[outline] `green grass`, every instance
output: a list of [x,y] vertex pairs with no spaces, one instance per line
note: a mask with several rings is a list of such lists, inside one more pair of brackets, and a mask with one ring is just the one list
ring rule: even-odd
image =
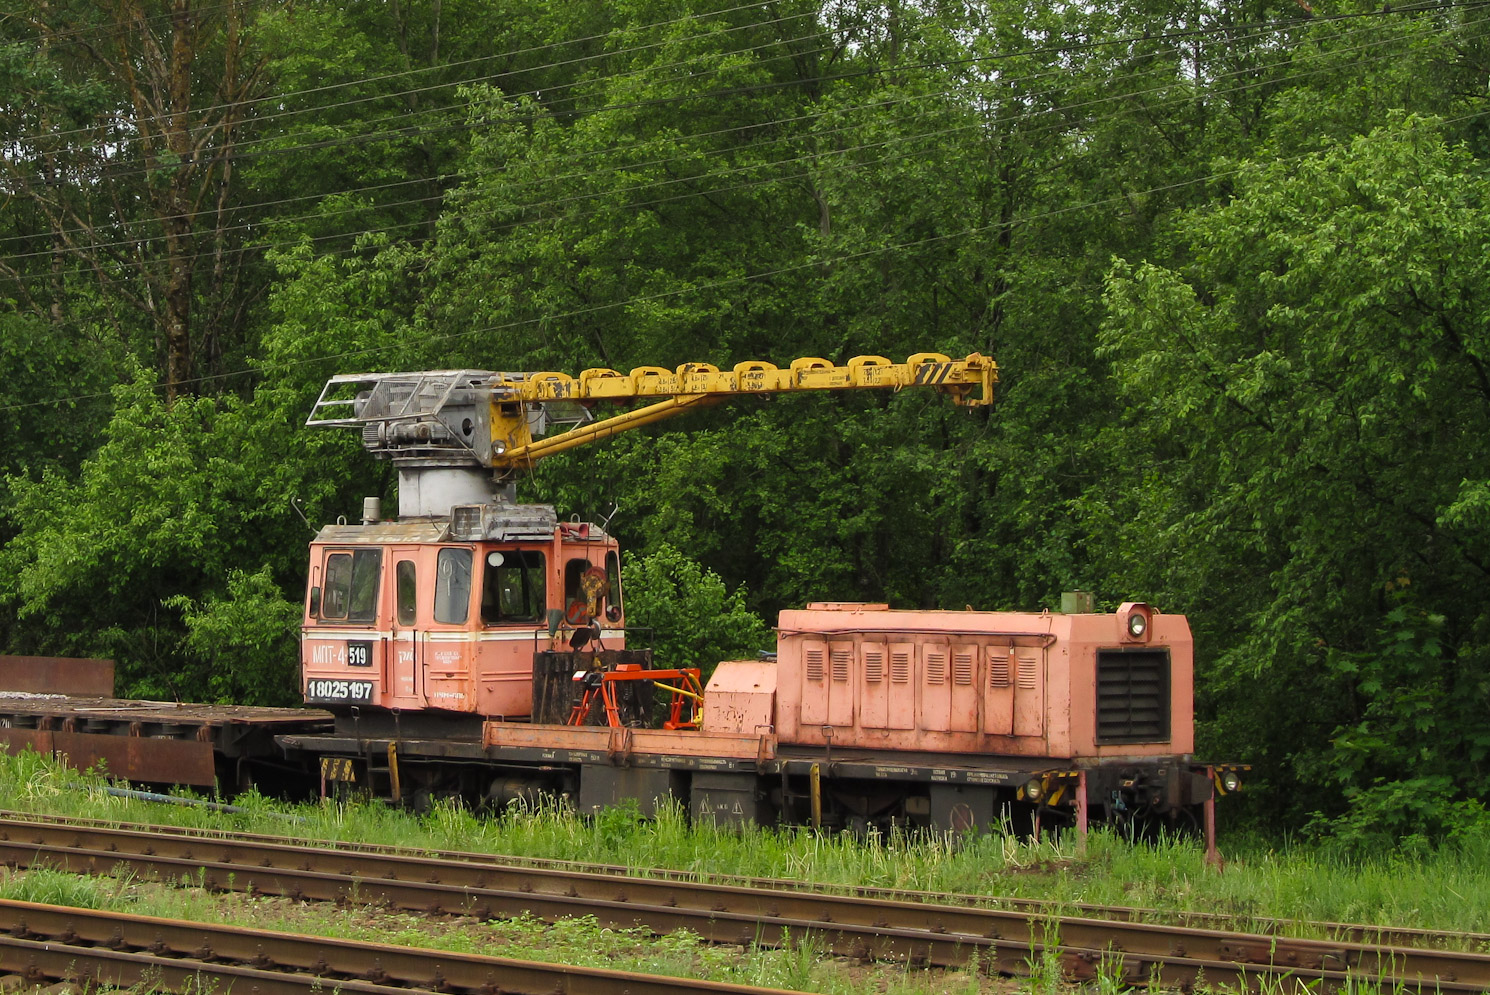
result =
[[113,882],[93,877],[84,877],[47,868],[38,868],[22,873],[6,873],[0,879],[0,899],[101,910],[115,907],[116,888]]
[[1162,910],[1220,912],[1250,917],[1343,921],[1490,933],[1490,905],[1475,898],[1490,893],[1490,837],[1469,835],[1428,854],[1360,859],[1301,844],[1275,844],[1248,837],[1222,841],[1227,864],[1220,874],[1205,865],[1200,845],[1191,839],[1135,846],[1110,834],[1095,831],[1081,851],[1073,839],[1035,844],[1003,836],[962,837],[931,833],[854,838],[794,830],[735,832],[692,826],[674,809],[648,821],[620,808],[586,820],[548,807],[483,818],[456,807],[442,806],[422,818],[377,803],[286,806],[252,795],[237,801],[247,811],[233,815],[115,798],[102,793],[100,780],[58,770],[30,753],[0,759],[0,807],[32,812],[353,841],[618,864],[640,870],[662,866],[698,875],[733,874],[816,882],[1076,902],[1149,906]]

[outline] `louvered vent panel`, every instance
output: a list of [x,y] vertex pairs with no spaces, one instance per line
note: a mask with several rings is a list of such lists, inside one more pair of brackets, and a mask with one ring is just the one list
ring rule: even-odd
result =
[[1097,653],[1097,743],[1167,742],[1170,737],[1169,721],[1170,701],[1170,658],[1167,650],[1114,651],[1110,650]]
[[872,650],[865,650],[863,654],[865,682],[870,683],[879,683],[883,681],[884,658],[882,652],[876,648]]
[[806,672],[806,679],[810,682],[822,683],[824,679],[824,654],[821,648],[810,648],[805,650]]
[[1018,685],[1020,689],[1033,690],[1039,686],[1039,665],[1038,657],[1032,654],[1020,654],[1017,661]]
[[1012,655],[1006,656],[1002,651],[996,650],[990,654],[989,663],[989,688],[1003,688],[1010,686],[1010,660]]
[[847,682],[849,679],[852,650],[848,648],[836,648],[831,651],[832,680],[836,682]]
[[931,685],[941,685],[946,683],[946,658],[945,653],[938,651],[926,653],[926,684]]
[[908,684],[910,679],[910,654],[906,651],[891,652],[891,682],[898,684]]
[[954,653],[953,664],[953,681],[955,685],[970,686],[973,682],[974,664],[973,655],[970,651]]

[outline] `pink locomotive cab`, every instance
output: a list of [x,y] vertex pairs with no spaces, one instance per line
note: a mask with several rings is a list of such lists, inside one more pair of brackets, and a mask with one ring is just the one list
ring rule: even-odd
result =
[[369,452],[394,462],[399,474],[397,519],[383,520],[379,498],[366,499],[361,523],[322,527],[311,546],[301,654],[304,699],[338,715],[338,726],[354,734],[391,729],[408,734],[477,739],[482,720],[522,720],[568,707],[568,677],[581,650],[585,665],[610,665],[639,656],[626,651],[618,546],[600,525],[559,520],[551,505],[515,503],[509,474],[494,474],[491,460],[553,424],[585,420],[587,411],[561,403],[533,408],[502,400],[503,385],[527,378],[477,370],[333,377],[308,424],[356,428]]
[[566,650],[576,626],[584,626],[607,650],[625,648],[617,543],[596,526],[557,521],[552,508],[540,505],[471,505],[456,507],[448,520],[331,525],[321,530],[311,548],[308,595],[303,623],[302,662],[305,701],[325,707],[362,706],[417,712],[431,710],[520,719],[529,717],[533,708],[534,662],[542,653]]

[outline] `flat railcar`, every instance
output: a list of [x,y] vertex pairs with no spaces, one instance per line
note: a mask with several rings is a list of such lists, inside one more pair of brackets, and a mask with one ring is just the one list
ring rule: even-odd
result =
[[275,708],[136,700],[114,697],[114,663],[108,660],[40,657],[0,656],[0,748],[14,755],[26,750],[87,770],[142,784],[233,791],[257,784],[277,793],[298,794],[310,787],[309,772],[300,759],[287,759],[273,739],[277,734],[330,731],[335,723],[328,711],[302,708]]

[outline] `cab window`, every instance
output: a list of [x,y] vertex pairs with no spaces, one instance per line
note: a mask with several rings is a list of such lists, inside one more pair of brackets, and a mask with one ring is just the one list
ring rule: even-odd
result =
[[434,606],[434,618],[436,622],[446,624],[464,624],[468,618],[471,588],[473,554],[469,548],[447,548],[440,551],[437,560],[437,577]]
[[621,604],[620,573],[619,558],[616,552],[612,550],[607,553],[605,562],[608,582],[607,600],[610,606],[619,608]]
[[370,622],[376,618],[378,586],[381,562],[381,549],[356,550],[352,555],[351,588],[348,621]]
[[481,614],[483,624],[490,625],[517,622],[533,622],[542,619],[545,607],[545,558],[542,552],[534,550],[493,550],[486,553],[483,579]]
[[601,615],[605,612],[610,584],[609,575],[606,569],[591,563],[588,559],[574,558],[566,562],[564,575],[566,616],[572,624],[580,624],[581,620]]
[[321,598],[320,617],[324,619],[342,619],[361,622],[372,621],[376,613],[378,579],[381,561],[381,549],[360,549],[355,551],[333,553],[327,558],[325,575],[326,579]]
[[565,596],[564,601],[566,606],[582,598],[581,587],[581,579],[591,565],[588,559],[576,558],[567,561],[565,568]]
[[396,567],[397,620],[399,625],[410,626],[415,625],[417,602],[417,575],[415,562],[411,560],[398,560]]
[[346,617],[350,590],[351,553],[336,553],[328,557],[326,569],[326,582],[322,593],[320,617],[330,619],[342,619]]

